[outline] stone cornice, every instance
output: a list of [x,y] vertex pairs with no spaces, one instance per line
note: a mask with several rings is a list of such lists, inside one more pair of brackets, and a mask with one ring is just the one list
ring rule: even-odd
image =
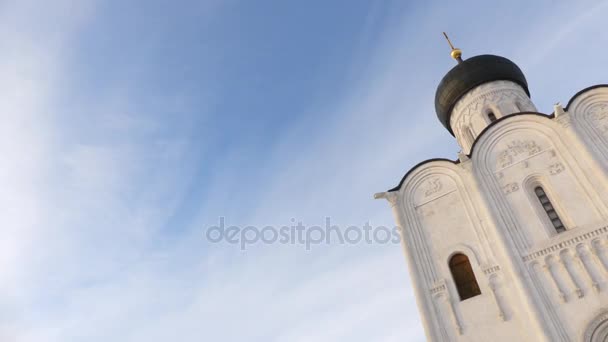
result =
[[[523,256],[523,261],[528,262],[551,253],[558,252],[563,249],[577,244],[581,242],[589,240],[599,236],[606,235],[608,232],[608,225],[604,224],[602,227],[595,229],[588,229],[584,230],[578,234],[574,235],[569,238],[557,241],[555,241],[548,246],[537,250],[527,255]],[[573,234],[575,230],[580,230],[580,228],[574,228],[572,232]]]

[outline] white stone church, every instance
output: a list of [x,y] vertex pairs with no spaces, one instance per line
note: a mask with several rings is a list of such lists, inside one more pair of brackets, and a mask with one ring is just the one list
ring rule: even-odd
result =
[[457,160],[432,159],[421,162],[408,171],[396,187],[375,197],[388,199],[398,224],[402,229],[402,243],[428,341],[548,341],[608,341],[608,85],[596,85],[582,90],[571,98],[566,107],[555,105],[553,114],[540,114],[531,100],[525,76],[516,64],[501,56],[482,55],[462,60],[458,49],[453,49],[452,55],[459,63],[446,74],[437,89],[435,103],[438,118],[462,148]]

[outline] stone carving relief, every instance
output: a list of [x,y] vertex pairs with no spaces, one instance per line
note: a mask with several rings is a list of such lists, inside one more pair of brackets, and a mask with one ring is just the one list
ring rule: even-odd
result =
[[508,144],[507,143],[507,148],[498,154],[497,165],[500,168],[504,168],[511,165],[523,156],[524,157],[531,156],[537,153],[541,152],[541,148],[535,141],[531,140],[515,140]]
[[502,187],[503,191],[505,194],[509,194],[519,190],[519,185],[516,183],[510,183],[508,184],[507,184]]
[[433,295],[434,295],[438,294],[447,290],[447,288],[444,280],[440,282],[438,282],[435,286],[430,289],[430,293]]
[[565,169],[564,165],[560,162],[552,164],[549,167],[549,172],[551,175],[555,175],[561,173]]
[[[560,242],[540,250],[534,252],[523,257],[523,260],[526,262],[542,257],[561,250],[569,246],[571,247],[582,241],[594,239],[592,242],[592,252],[603,257],[604,251],[608,251],[608,242],[599,238],[603,236],[608,236],[608,226],[603,226],[594,230],[582,233],[567,240],[560,241]],[[608,254],[607,252],[605,267],[607,273],[608,271]]]
[[595,125],[596,128],[603,134],[608,136],[608,102],[603,102],[592,106],[589,110],[588,114],[591,120]]
[[522,104],[527,109],[534,110],[534,106],[528,97],[524,96],[522,90],[515,85],[511,85],[506,82],[503,86],[499,88],[494,84],[482,85],[469,92],[458,102],[454,108],[454,112],[463,113],[455,124],[458,126],[465,125],[470,122],[470,116],[478,111],[487,104],[492,104],[497,105],[506,101],[511,102],[517,102]]
[[484,274],[489,276],[499,271],[500,269],[501,268],[497,265],[493,265],[488,267],[483,270]]
[[427,189],[425,192],[425,196],[428,197],[440,191],[442,191],[441,190],[443,186],[439,178],[434,178],[430,180],[429,180],[427,184]]
[[434,215],[435,213],[435,212],[431,207],[425,206],[420,206],[416,208],[416,209],[419,214],[420,215],[424,217],[429,217]]

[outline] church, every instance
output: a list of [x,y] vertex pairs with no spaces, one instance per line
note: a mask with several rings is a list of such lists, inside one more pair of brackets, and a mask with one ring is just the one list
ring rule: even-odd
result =
[[436,342],[455,341],[559,341],[608,342],[608,85],[595,85],[582,90],[573,96],[565,107],[557,103],[552,114],[539,113],[531,99],[525,75],[515,63],[501,56],[481,55],[462,60],[461,51],[450,44],[453,58],[458,62],[443,78],[436,91],[435,106],[438,120],[456,140],[461,149],[456,160],[438,158],[422,161],[407,172],[396,187],[374,196],[388,200],[401,233],[401,239],[427,340]]

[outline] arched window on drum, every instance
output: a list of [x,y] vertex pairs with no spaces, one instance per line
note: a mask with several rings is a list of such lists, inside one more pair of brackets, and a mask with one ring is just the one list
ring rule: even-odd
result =
[[491,111],[487,113],[487,116],[490,123],[491,123],[497,120],[497,118],[493,111],[492,113]]

